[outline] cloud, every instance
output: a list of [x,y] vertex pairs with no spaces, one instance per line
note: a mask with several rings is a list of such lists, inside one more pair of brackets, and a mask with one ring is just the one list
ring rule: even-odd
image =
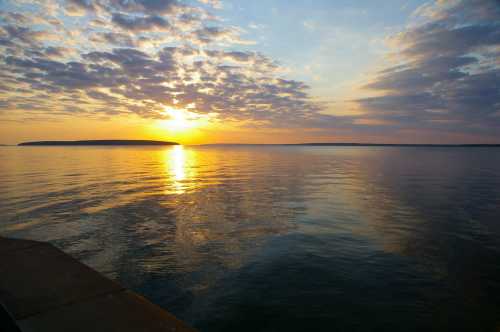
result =
[[[311,102],[307,94],[308,86],[301,82],[273,77],[266,67],[247,69],[246,65],[253,66],[260,61],[269,61],[265,57],[250,53],[243,53],[210,51],[203,53],[189,46],[163,48],[153,55],[131,48],[117,48],[109,52],[95,51],[82,54],[82,61],[59,62],[39,57],[28,59],[12,56],[5,58],[5,64],[14,70],[19,77],[16,83],[27,85],[33,90],[77,96],[73,101],[80,106],[82,98],[92,98],[102,102],[112,103],[126,112],[131,112],[144,117],[157,118],[166,117],[162,111],[165,106],[187,107],[195,104],[193,111],[202,114],[216,114],[220,119],[235,120],[251,120],[269,124],[289,120],[307,119],[319,110],[318,106]],[[221,64],[225,57],[236,58],[240,65],[232,66]],[[193,57],[193,61],[185,62],[189,56]]]
[[63,4],[67,14],[80,16],[88,13],[109,12],[113,12],[117,11],[122,12],[154,15],[169,14],[185,6],[176,0],[65,0]]
[[170,23],[165,19],[159,16],[153,16],[137,17],[116,13],[112,14],[112,22],[121,28],[127,30],[135,32],[142,31],[153,31],[151,30],[165,31],[170,29]]
[[220,9],[222,8],[222,2],[219,0],[198,0],[199,2],[204,4],[209,5],[215,8]]
[[382,119],[393,122],[402,127],[428,128],[441,128],[451,130],[498,132],[500,125],[498,116],[500,109],[500,70],[498,60],[500,53],[500,7],[496,1],[472,1],[439,2],[420,7],[414,15],[415,23],[410,25],[408,29],[390,38],[390,43],[397,49],[392,59],[400,59],[398,63],[377,73],[365,88],[377,93],[376,97],[362,98],[355,101],[367,112],[367,118]]
[[87,12],[93,12],[97,10],[99,6],[99,2],[98,1],[86,0],[66,0],[65,5],[65,10],[68,15],[73,16],[81,16],[85,14]]
[[157,14],[169,14],[183,7],[183,6],[179,1],[175,0],[110,0],[108,5],[121,11],[130,12],[159,15]]
[[[165,107],[189,108],[194,113],[209,114],[221,120],[252,122],[258,126],[287,125],[294,127],[317,116],[321,108],[309,95],[309,85],[282,77],[279,64],[263,54],[235,49],[238,45],[251,43],[240,38],[242,30],[232,26],[215,26],[213,16],[203,9],[175,1],[69,0],[61,3],[65,11],[56,10],[58,17],[50,17],[36,26],[37,31],[28,26],[34,14],[7,14],[11,19],[0,24],[0,74],[2,81],[0,92],[12,111],[25,112],[29,109],[31,120],[35,112],[39,116],[108,116],[115,114],[133,114],[146,118],[166,118]],[[65,22],[61,28],[54,29],[49,19]],[[69,25],[66,15],[84,15],[73,19]],[[84,30],[79,29],[79,22],[90,22]],[[217,6],[217,1],[208,3]]]
[[202,45],[217,42],[232,44],[254,44],[254,42],[244,40],[240,38],[241,30],[235,27],[230,27],[224,28],[216,26],[211,26],[209,27],[203,27],[192,32],[189,37],[191,42]]
[[138,46],[137,40],[128,34],[124,33],[110,32],[100,32],[95,34],[89,39],[92,41],[97,43],[110,44],[114,46],[116,45],[124,47],[133,47]]
[[6,25],[1,27],[0,34],[0,38],[8,42],[19,42],[25,44],[34,44],[51,38],[52,34],[46,31],[37,31],[26,27],[14,25]]
[[48,58],[61,58],[67,56],[70,52],[71,54],[71,49],[64,47],[59,47],[47,46],[43,52],[43,54]]

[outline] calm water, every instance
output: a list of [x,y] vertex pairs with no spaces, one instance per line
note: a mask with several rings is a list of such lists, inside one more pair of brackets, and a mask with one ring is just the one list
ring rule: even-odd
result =
[[98,270],[139,292],[203,331],[419,331],[432,330],[499,331],[500,324],[500,148],[402,148],[246,146],[179,147],[0,147],[0,235],[49,241]]

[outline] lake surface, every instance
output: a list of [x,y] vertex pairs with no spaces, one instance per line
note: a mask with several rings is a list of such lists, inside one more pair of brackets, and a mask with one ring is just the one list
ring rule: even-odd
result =
[[0,235],[48,241],[101,272],[149,298],[202,331],[500,331],[500,148],[234,146],[176,147],[0,147]]

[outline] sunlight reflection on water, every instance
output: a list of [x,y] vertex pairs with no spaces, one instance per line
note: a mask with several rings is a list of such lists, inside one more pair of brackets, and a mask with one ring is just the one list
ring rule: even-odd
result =
[[0,234],[49,241],[111,277],[138,291],[204,331],[229,331],[237,324],[242,331],[258,331],[263,325],[269,330],[339,329],[369,331],[374,329],[439,330],[459,329],[494,330],[500,316],[500,226],[497,219],[500,202],[500,154],[498,149],[350,148],[264,146],[225,146],[203,147],[176,146],[172,147],[46,147],[0,148]]
[[173,180],[175,189],[172,193],[181,194],[184,192],[184,187],[182,181],[186,180],[186,167],[187,169],[186,160],[186,153],[184,150],[183,146],[179,145],[174,147],[166,152],[165,164],[169,168],[171,176]]

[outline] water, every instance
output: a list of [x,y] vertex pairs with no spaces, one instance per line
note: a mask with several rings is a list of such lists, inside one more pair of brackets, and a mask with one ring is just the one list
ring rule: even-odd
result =
[[500,149],[484,148],[233,146],[188,147],[0,147],[0,235],[49,241],[99,271],[149,298],[202,331],[498,331],[500,321]]

